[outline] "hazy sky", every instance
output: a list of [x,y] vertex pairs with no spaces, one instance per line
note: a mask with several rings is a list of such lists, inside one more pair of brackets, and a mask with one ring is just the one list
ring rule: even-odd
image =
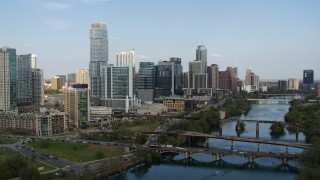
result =
[[198,45],[205,45],[208,51],[208,65],[218,64],[221,70],[225,70],[227,66],[239,66],[239,77],[243,80],[246,68],[250,68],[263,79],[286,79],[290,77],[297,77],[301,79],[303,69],[314,69],[315,79],[320,79],[320,0],[310,0],[59,0],[8,0],[0,2],[0,46],[8,46],[17,49],[17,54],[35,53],[38,57],[38,68],[44,69],[46,79],[58,74],[74,73],[76,69],[89,67],[89,27],[92,22],[105,22],[108,28],[109,46],[109,63],[115,63],[115,53],[122,51],[128,51],[135,47],[137,63],[141,61],[153,61],[166,60],[170,57],[181,57],[186,72],[188,67],[188,62],[195,59],[195,50]]

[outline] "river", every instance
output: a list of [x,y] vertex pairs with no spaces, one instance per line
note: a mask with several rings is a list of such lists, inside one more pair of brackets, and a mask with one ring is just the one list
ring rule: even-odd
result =
[[[111,179],[149,179],[158,180],[181,179],[193,179],[215,179],[219,180],[238,179],[257,179],[262,180],[279,179],[283,180],[288,179],[294,179],[296,175],[293,171],[279,171],[275,168],[282,163],[276,159],[268,158],[259,158],[255,160],[255,162],[259,168],[250,169],[241,167],[248,162],[246,159],[239,156],[229,156],[223,157],[223,161],[230,165],[216,166],[217,165],[211,166],[210,164],[216,159],[212,156],[201,154],[196,154],[191,157],[199,162],[209,165],[197,166],[186,165],[182,155],[177,155],[173,157],[174,163],[169,163],[165,162],[155,165],[149,166],[143,165],[130,169],[116,177],[111,177]],[[258,120],[271,120],[284,121],[284,116],[288,111],[290,105],[265,105],[253,104],[251,111],[245,116],[243,116],[239,119]],[[286,141],[295,141],[304,142],[305,137],[302,132],[298,134],[294,133],[292,134],[286,131],[284,135],[275,138],[271,136],[269,128],[271,124],[264,124],[260,123],[259,130],[259,138],[264,139]],[[233,149],[239,151],[257,151],[258,147],[257,143],[235,142],[233,144]],[[231,142],[226,140],[209,139],[209,148],[231,149]],[[278,153],[282,153],[286,151],[286,148],[282,146],[272,145],[265,145],[259,144],[259,151]],[[239,135],[242,137],[256,138],[256,123],[246,123],[245,130]],[[222,135],[233,136],[237,136],[235,130],[236,122],[228,122],[223,125],[222,131]],[[288,148],[288,153],[300,153],[304,150],[297,148]],[[298,162],[290,161],[290,165],[294,167],[298,165]],[[220,134],[219,130],[212,130],[211,134]]]

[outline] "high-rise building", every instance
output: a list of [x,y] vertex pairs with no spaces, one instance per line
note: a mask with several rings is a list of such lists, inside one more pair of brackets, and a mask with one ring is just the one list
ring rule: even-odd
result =
[[208,79],[208,88],[212,88],[214,90],[218,88],[219,88],[219,66],[216,64],[212,64],[210,67],[209,65],[207,69]]
[[189,62],[188,83],[189,87],[187,88],[194,88],[194,74],[201,74],[202,72],[202,62],[200,61],[191,61]]
[[278,90],[287,90],[288,85],[286,80],[278,80]]
[[17,91],[17,87],[16,64],[16,49],[11,48],[7,47],[2,47],[4,48],[0,48],[0,110],[4,111],[8,111],[12,110],[16,108]]
[[116,58],[117,66],[126,66],[135,67],[135,53],[133,49],[132,51],[126,52],[121,52],[116,54]]
[[105,83],[104,76],[104,68],[108,63],[108,44],[107,31],[107,27],[105,23],[93,23],[92,25],[91,23],[90,34],[90,61],[89,65],[90,85],[90,96],[93,97],[100,99],[98,98],[103,98],[105,90],[104,89],[105,85],[103,84]]
[[24,55],[17,55],[17,103],[21,105],[31,105],[32,101],[32,90],[31,86],[32,74],[32,69],[36,69],[36,62],[37,56],[34,54],[28,54]]
[[79,69],[77,70],[76,71],[76,83],[81,84],[88,84],[88,86],[90,85],[89,70],[87,69]]
[[258,91],[259,91],[259,76],[252,72],[252,71],[249,67],[246,71],[244,86],[245,86],[244,89],[249,92]]
[[155,66],[153,62],[140,62],[140,65],[138,79],[138,98],[147,103],[151,103],[153,102],[155,90],[154,91],[156,84],[156,76],[157,66]]
[[55,90],[59,90],[63,88],[63,85],[62,85],[64,81],[64,79],[58,76],[54,76],[51,80],[51,89]]
[[226,71],[220,71],[219,74],[219,88],[224,89],[228,89],[235,93],[238,92],[238,80],[235,75],[234,70],[232,67],[227,67]]
[[32,105],[43,105],[44,103],[44,88],[43,86],[44,82],[44,78],[43,80],[44,75],[43,70],[34,68],[31,72],[31,89]]
[[314,71],[310,69],[311,70],[303,70],[303,86],[304,90],[309,89],[315,88],[314,87]]
[[136,99],[134,96],[133,91],[134,71],[134,67],[128,67],[122,66],[124,67],[114,66],[106,66],[105,71],[105,80],[106,78],[105,87],[105,96],[103,100],[104,101],[103,105],[107,107],[117,108],[125,110],[127,112],[131,109],[136,105]]
[[76,83],[76,73],[69,73],[71,74],[67,74],[67,80],[68,86],[72,86],[70,85]]
[[200,61],[202,62],[202,66],[200,74],[201,73],[206,73],[207,71],[207,50],[204,45],[199,45],[196,50],[196,61]]
[[155,97],[166,96],[168,96],[182,93],[182,84],[177,84],[176,79],[177,76],[182,75],[182,71],[181,58],[170,58],[170,60],[168,61],[162,61],[158,62],[157,69],[156,78]]
[[89,95],[88,84],[72,84],[72,86],[64,89],[64,106],[65,110],[69,115],[69,124],[72,125],[77,128],[80,128],[84,126],[89,122],[90,118],[89,97]]
[[291,90],[299,90],[299,80],[296,76],[296,78],[289,78],[288,81],[288,89]]

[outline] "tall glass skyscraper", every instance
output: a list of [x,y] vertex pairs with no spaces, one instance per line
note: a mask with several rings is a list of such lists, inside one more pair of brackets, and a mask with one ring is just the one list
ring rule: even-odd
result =
[[202,63],[202,72],[199,73],[207,73],[207,50],[204,45],[199,45],[197,49],[196,50],[196,61],[201,61]]
[[314,88],[314,71],[310,69],[308,70],[303,70],[303,86],[305,90],[308,89]]
[[104,81],[105,83],[104,76],[104,71],[103,67],[107,65],[108,61],[108,47],[107,28],[105,23],[93,23],[92,25],[91,23],[90,34],[90,62],[89,66],[90,86],[90,96],[99,98],[103,98],[104,96]]
[[16,83],[17,79],[16,72],[17,71],[16,66],[16,49],[5,47],[1,48],[0,49],[0,110],[4,111],[8,111],[16,108],[17,89],[17,85]]

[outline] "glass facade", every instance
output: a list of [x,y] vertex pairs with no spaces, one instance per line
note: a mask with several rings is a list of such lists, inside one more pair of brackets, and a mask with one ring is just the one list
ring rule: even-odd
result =
[[4,48],[0,48],[0,110],[8,111],[16,108],[17,90],[17,79],[16,58],[16,50],[11,48],[5,47]]
[[93,97],[104,97],[104,76],[103,67],[107,65],[108,61],[108,44],[107,33],[106,24],[102,23],[93,23],[92,25],[91,23],[90,34],[90,62],[89,66],[90,86],[90,95]]

